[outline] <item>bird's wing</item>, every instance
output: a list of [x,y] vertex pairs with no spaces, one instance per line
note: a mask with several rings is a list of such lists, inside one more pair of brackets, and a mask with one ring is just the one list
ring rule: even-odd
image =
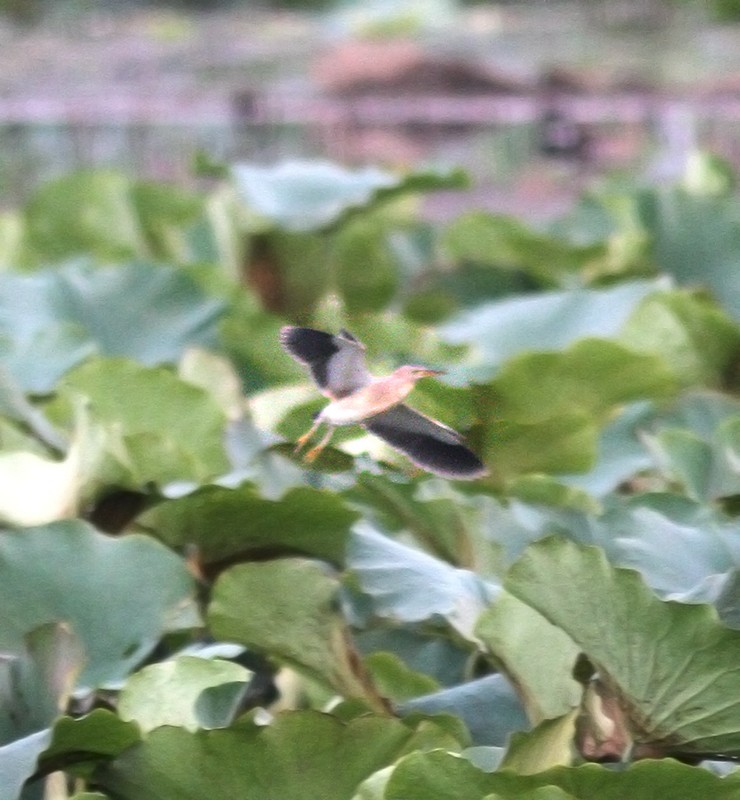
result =
[[415,464],[423,469],[441,476],[457,479],[472,479],[485,475],[488,471],[475,454],[464,445],[462,436],[452,429],[418,412],[402,403],[363,422],[364,427],[390,445],[404,454]]
[[323,394],[333,399],[337,399],[347,396],[370,382],[371,377],[365,365],[364,346],[348,332],[343,330],[336,335],[310,328],[291,326],[284,326],[280,332],[280,341],[288,353],[299,362],[309,367],[313,378]]

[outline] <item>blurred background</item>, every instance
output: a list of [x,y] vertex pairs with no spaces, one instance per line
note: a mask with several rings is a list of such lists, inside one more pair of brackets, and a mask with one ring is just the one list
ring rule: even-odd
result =
[[0,0],[0,204],[16,207],[43,181],[84,166],[113,166],[137,175],[189,185],[195,181],[195,161],[275,163],[288,157],[325,157],[351,165],[372,163],[394,167],[453,165],[468,169],[475,181],[467,196],[433,195],[427,200],[427,214],[444,219],[471,205],[535,218],[553,216],[569,206],[584,184],[603,174],[636,174],[667,182],[683,173],[687,154],[699,145],[740,165],[740,0],[525,0],[521,2],[475,3],[450,0],[368,0],[336,3],[323,0],[265,3],[210,0]]

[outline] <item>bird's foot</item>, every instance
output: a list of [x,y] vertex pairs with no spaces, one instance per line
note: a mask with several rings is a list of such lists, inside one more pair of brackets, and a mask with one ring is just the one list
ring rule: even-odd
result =
[[324,445],[317,445],[305,453],[304,457],[304,461],[311,463],[316,460],[316,459],[324,449]]
[[304,434],[297,439],[293,450],[294,454],[298,454],[308,442],[311,436],[307,433],[308,434]]

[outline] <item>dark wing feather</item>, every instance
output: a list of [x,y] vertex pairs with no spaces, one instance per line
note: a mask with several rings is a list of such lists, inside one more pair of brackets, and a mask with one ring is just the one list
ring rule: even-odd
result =
[[462,443],[462,436],[452,429],[414,410],[403,404],[400,404],[363,422],[364,427],[390,445],[404,454],[416,465],[428,471],[444,477],[459,479],[471,479],[481,477],[487,473],[486,468],[477,456]]
[[280,332],[280,341],[288,353],[299,362],[309,367],[313,379],[324,394],[334,399],[346,396],[367,384],[371,378],[365,366],[364,353],[364,346],[351,335],[344,331],[337,335],[310,328],[291,326],[284,326]]

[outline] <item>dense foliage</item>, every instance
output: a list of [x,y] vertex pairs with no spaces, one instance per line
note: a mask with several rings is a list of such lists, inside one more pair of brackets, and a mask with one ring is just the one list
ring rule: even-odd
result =
[[[457,798],[740,798],[740,780],[730,761],[740,756],[740,414],[740,204],[724,166],[697,154],[681,186],[608,189],[585,196],[567,217],[543,231],[511,218],[471,210],[440,229],[418,215],[418,193],[463,185],[462,174],[350,172],[330,164],[290,163],[271,170],[242,164],[199,195],[102,171],[72,175],[41,188],[24,208],[0,215],[0,518],[0,800],[39,798],[46,781],[68,782],[75,797],[144,800],[243,798],[354,800]],[[321,401],[300,367],[280,349],[276,332],[289,321],[331,330],[344,326],[366,342],[372,368],[380,373],[406,361],[447,369],[445,380],[420,382],[411,404],[462,431],[491,470],[484,480],[458,484],[421,473],[360,430],[347,430],[309,467],[291,452]]]

